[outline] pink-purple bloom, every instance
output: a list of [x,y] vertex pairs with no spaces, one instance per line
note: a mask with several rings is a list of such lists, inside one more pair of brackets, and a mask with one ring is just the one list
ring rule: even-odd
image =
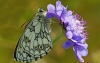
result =
[[60,1],[57,1],[56,4],[56,8],[54,5],[50,4],[49,3],[47,7],[48,11],[48,15],[47,13],[48,18],[51,18],[55,16],[59,21],[62,17],[63,18],[64,15],[68,15],[66,13],[67,6],[65,7],[62,5]]
[[47,7],[48,11],[47,16],[49,18],[55,17],[60,21],[62,22],[60,23],[65,23],[63,25],[66,31],[66,37],[68,38],[68,42],[67,40],[64,44],[63,42],[63,46],[66,50],[67,49],[72,46],[73,46],[73,49],[76,55],[76,57],[79,61],[84,62],[84,58],[83,60],[82,56],[87,56],[88,52],[87,48],[88,46],[86,42],[87,36],[88,35],[86,31],[87,30],[83,30],[88,27],[83,26],[87,23],[82,19],[84,18],[80,19],[80,16],[77,14],[73,15],[73,12],[71,10],[67,10],[67,7],[65,7],[61,4],[60,0],[58,0],[56,3],[56,9],[54,5],[50,4],[49,3]]

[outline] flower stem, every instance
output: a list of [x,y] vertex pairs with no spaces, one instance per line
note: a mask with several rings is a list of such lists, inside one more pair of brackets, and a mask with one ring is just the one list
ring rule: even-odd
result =
[[61,37],[65,36],[64,35],[63,31],[58,37],[53,40],[53,46]]

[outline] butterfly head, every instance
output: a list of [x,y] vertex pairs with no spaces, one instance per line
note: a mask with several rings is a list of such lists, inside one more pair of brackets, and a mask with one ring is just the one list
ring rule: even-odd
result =
[[46,16],[47,13],[44,9],[40,8],[39,8],[36,15],[41,15]]

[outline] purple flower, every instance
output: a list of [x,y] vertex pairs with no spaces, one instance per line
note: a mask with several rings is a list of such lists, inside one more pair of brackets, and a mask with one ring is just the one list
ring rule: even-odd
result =
[[[66,27],[66,38],[67,36],[69,40],[63,44],[63,46],[66,50],[67,49],[72,46],[73,46],[73,49],[76,55],[76,57],[79,61],[84,62],[84,59],[83,61],[82,56],[86,56],[88,53],[87,46],[88,48],[88,46],[86,42],[87,36],[88,35],[86,31],[84,29],[87,27],[84,27],[85,23],[86,22],[82,19],[80,22],[78,15],[76,15],[78,14],[74,15],[72,20],[70,21],[71,22],[67,21],[68,23]],[[66,24],[66,23],[65,22],[65,24]]]
[[65,23],[63,25],[66,31],[66,36],[69,40],[63,44],[63,46],[66,50],[67,49],[72,46],[73,46],[73,49],[76,55],[76,57],[79,61],[84,62],[84,58],[83,60],[82,56],[87,56],[88,52],[87,48],[88,46],[86,42],[87,36],[88,35],[86,31],[87,30],[83,30],[88,27],[83,26],[87,23],[83,20],[83,18],[80,20],[81,17],[77,14],[73,15],[72,13],[74,13],[70,10],[67,11],[67,7],[65,7],[61,4],[60,0],[58,0],[56,3],[56,9],[54,5],[50,4],[47,6],[48,10],[47,17],[50,18],[55,17],[60,21],[62,22],[60,23]]
[[47,16],[49,18],[51,18],[55,16],[58,20],[62,20],[63,21],[65,16],[71,15],[72,13],[72,11],[65,11],[67,10],[67,6],[65,7],[61,4],[60,0],[58,0],[56,3],[56,9],[54,5],[50,4],[49,3],[47,7],[48,11]]
[[[71,22],[67,21],[68,23],[66,27],[66,38],[67,36],[69,40],[63,44],[63,46],[66,50],[67,49],[72,46],[73,46],[73,49],[76,55],[76,57],[79,61],[84,62],[84,59],[83,61],[82,56],[86,56],[88,53],[87,46],[88,48],[87,42],[86,44],[87,35],[88,35],[86,31],[83,29],[87,28],[83,26],[86,24],[84,20],[82,19],[83,20],[78,20],[81,18],[77,17],[80,15],[77,14],[75,15],[73,15],[73,19],[71,20],[69,21]],[[65,22],[65,24],[66,24],[66,23]]]
[[62,5],[60,1],[58,0],[56,3],[56,9],[54,5],[50,4],[49,3],[47,7],[49,15],[52,15],[52,17],[56,16],[59,20],[65,11],[66,12],[65,10],[67,9]]

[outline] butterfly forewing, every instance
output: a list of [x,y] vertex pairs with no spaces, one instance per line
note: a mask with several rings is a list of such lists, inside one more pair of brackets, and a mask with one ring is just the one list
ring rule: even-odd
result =
[[25,62],[30,62],[35,61],[41,58],[45,55],[49,53],[48,52],[51,50],[52,44],[52,40],[50,32],[50,24],[51,20],[47,18],[47,17],[43,15],[44,11],[43,12],[39,12],[38,10],[38,12],[34,19],[32,19],[28,25],[26,27],[23,33],[18,42],[14,52],[14,57],[16,61]]

